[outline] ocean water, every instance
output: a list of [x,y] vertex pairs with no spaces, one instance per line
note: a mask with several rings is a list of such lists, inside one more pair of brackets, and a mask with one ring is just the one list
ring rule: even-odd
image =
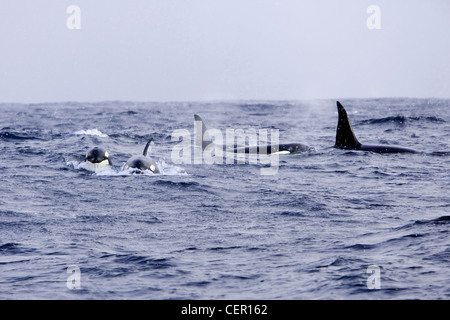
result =
[[[89,103],[0,104],[0,299],[430,299],[450,299],[450,99],[342,99],[359,141],[371,144],[395,144],[419,150],[418,154],[379,154],[333,149],[338,114],[334,100],[296,101],[234,101],[153,103],[116,101]],[[262,163],[227,164],[204,164],[174,163],[172,152],[180,141],[171,141],[174,130],[184,129],[194,134],[194,114],[200,114],[209,128],[278,129],[280,143],[300,142],[312,147],[304,154],[279,156],[278,172],[273,175],[261,175]],[[140,154],[150,136],[154,138],[151,155],[161,167],[161,175],[139,175],[121,171],[122,166],[131,155]],[[85,152],[92,146],[104,146],[108,151],[114,166],[97,172],[87,171],[83,161]]]

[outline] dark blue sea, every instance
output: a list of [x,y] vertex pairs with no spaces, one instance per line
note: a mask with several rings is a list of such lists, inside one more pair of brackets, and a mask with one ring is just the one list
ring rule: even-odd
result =
[[[115,101],[88,103],[77,102],[28,104],[0,103],[0,299],[431,299],[450,299],[450,100],[399,98],[387,99],[342,99],[358,140],[370,144],[393,144],[422,151],[416,154],[377,154],[369,152],[347,151],[333,148],[338,117],[335,100],[171,102],[160,103]],[[280,155],[278,171],[275,175],[260,175],[264,163],[206,164],[173,163],[171,153],[179,142],[172,139],[174,130],[194,131],[194,114],[200,115],[209,128],[278,129],[280,143],[304,143],[312,148],[307,152],[295,155]],[[161,174],[134,174],[121,169],[131,155],[141,154],[149,137],[154,138],[151,154],[161,168]],[[86,151],[93,146],[102,146],[108,150],[113,164],[111,168],[94,172],[86,169],[83,162]]]

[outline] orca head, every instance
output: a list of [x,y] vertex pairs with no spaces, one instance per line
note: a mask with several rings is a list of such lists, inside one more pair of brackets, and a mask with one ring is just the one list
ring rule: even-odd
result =
[[335,148],[347,149],[356,150],[360,149],[361,145],[357,139],[353,131],[349,121],[347,113],[345,109],[339,101],[337,101],[337,106],[339,117],[337,128],[336,137]]
[[155,161],[154,161],[150,158],[142,156],[132,156],[127,162],[124,166],[125,171],[126,170],[131,169],[135,169],[131,172],[141,174],[148,170],[149,171],[153,173],[160,173],[160,172],[157,165]]
[[109,157],[109,153],[103,148],[99,147],[95,147],[89,150],[88,150],[85,157],[85,161],[94,165],[102,167],[102,166],[111,165],[111,161]]
[[160,173],[160,172],[157,165],[155,161],[149,157],[147,157],[147,155],[151,142],[152,144],[153,138],[150,138],[145,147],[143,153],[143,155],[131,157],[124,166],[123,169],[127,170],[128,169],[136,169],[132,171],[134,172],[132,173],[139,173],[137,174],[143,173],[148,170],[152,172],[153,173]]

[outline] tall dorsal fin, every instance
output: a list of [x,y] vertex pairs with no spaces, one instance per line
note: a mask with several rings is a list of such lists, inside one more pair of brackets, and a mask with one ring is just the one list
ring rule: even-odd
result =
[[358,149],[361,145],[354,134],[346,111],[342,105],[338,100],[337,102],[337,107],[339,115],[338,126],[337,124],[336,142],[335,147],[346,149]]
[[196,114],[194,114],[194,118],[196,122],[201,122],[202,126],[202,133],[201,131],[202,137],[202,148],[204,151],[206,147],[213,142],[209,134],[208,134],[206,126],[204,122],[200,116]]
[[153,141],[153,137],[151,137],[147,143],[144,149],[143,155],[146,156],[147,156],[148,150],[152,141]]

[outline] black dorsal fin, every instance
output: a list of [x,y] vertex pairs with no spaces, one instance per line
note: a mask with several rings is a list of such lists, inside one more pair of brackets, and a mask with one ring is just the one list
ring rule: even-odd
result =
[[338,100],[337,102],[337,107],[339,115],[338,126],[337,124],[336,142],[335,147],[345,149],[359,149],[361,145],[354,134],[349,121],[348,116],[346,111],[342,105]]
[[153,141],[153,137],[151,137],[147,143],[144,149],[143,155],[146,156],[147,156],[148,150],[152,141]]
[[194,114],[194,118],[196,122],[201,122],[202,126],[202,149],[205,150],[205,148],[213,142],[209,134],[208,134],[206,126],[204,122],[200,116],[196,114]]

